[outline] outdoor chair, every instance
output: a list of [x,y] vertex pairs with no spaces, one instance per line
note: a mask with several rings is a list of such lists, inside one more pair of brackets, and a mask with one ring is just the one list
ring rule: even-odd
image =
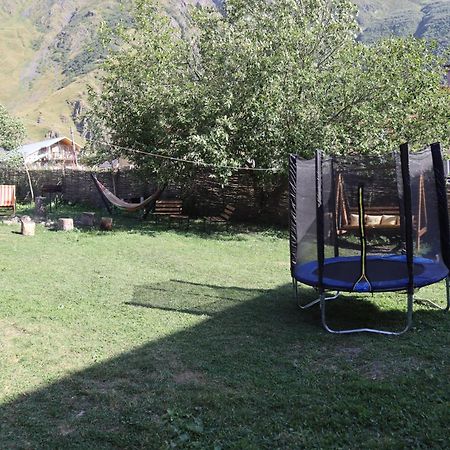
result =
[[0,185],[0,208],[8,209],[12,209],[12,215],[14,215],[16,211],[16,185]]

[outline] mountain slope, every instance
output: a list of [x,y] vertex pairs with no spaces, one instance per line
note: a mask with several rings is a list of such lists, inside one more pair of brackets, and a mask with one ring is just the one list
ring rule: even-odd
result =
[[436,40],[442,52],[450,47],[450,0],[440,0],[434,1],[424,0],[354,0],[360,9],[358,18],[362,29],[361,40],[365,42],[372,42],[389,35],[400,36],[407,36],[412,35],[418,38],[424,38],[430,40]]
[[[104,55],[97,31],[103,21],[113,26],[120,20],[127,22],[129,18],[129,0],[0,0],[0,7],[0,102],[6,106],[10,112],[22,118],[27,128],[29,141],[41,139],[52,134],[68,135],[71,127],[76,128],[81,138],[86,131],[81,116],[85,102],[87,82],[95,82],[95,69]],[[442,49],[448,47],[450,36],[450,0],[355,0],[360,9],[359,20],[362,28],[361,41],[370,42],[387,35],[409,35],[437,39]],[[220,7],[222,0],[161,0],[174,21],[183,24],[183,19],[188,3]]]
[[92,71],[103,54],[96,32],[101,22],[104,21],[112,25],[126,14],[118,0],[101,1],[83,0],[68,1],[64,0],[36,0],[31,3],[26,0],[3,0],[0,7],[0,53],[3,57],[4,64],[0,68],[0,81],[5,88],[0,91],[0,102],[4,103],[11,112],[20,116],[24,121],[31,140],[41,138],[50,133],[68,134],[71,126],[77,126],[79,131],[83,132],[82,125],[76,117],[86,93],[86,82],[92,78]]
[[[97,31],[103,21],[113,28],[120,20],[126,23],[129,19],[129,2],[120,0],[33,0],[2,0],[0,4],[0,53],[3,63],[0,67],[0,103],[4,104],[10,112],[21,117],[27,128],[29,140],[39,139],[55,134],[68,135],[72,126],[77,131],[81,140],[86,130],[80,116],[87,96],[86,87],[88,82],[94,79],[94,70],[104,55]],[[178,22],[182,22],[183,11],[187,8],[186,3],[173,0],[165,0],[165,5],[168,11]],[[208,5],[216,3],[211,0],[204,0],[196,3]]]

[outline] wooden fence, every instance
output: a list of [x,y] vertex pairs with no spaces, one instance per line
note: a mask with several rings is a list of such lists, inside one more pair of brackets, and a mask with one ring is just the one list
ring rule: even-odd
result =
[[[212,179],[206,174],[200,174],[197,179],[187,187],[169,186],[163,194],[163,198],[183,198],[185,212],[194,217],[198,217],[220,213],[227,204],[233,204],[236,208],[235,218],[241,221],[283,225],[287,225],[288,217],[288,207],[287,180],[274,187],[264,189],[249,175],[245,174],[232,177],[229,183],[224,187]],[[102,207],[103,203],[91,177],[92,172],[96,175],[100,182],[119,197],[127,201],[137,201],[150,195],[157,188],[153,181],[144,182],[133,170],[113,172],[107,171],[94,172],[87,170],[35,170],[29,171],[35,196],[41,195],[43,186],[61,184],[64,201],[94,207]],[[17,188],[17,201],[25,201],[31,198],[29,183],[25,171],[17,170],[0,170],[0,184],[15,184]]]

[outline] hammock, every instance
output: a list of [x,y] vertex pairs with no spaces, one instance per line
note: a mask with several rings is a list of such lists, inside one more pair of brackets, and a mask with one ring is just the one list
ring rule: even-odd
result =
[[103,199],[108,210],[111,212],[111,209],[106,201],[120,209],[129,212],[135,212],[144,209],[153,202],[155,202],[159,198],[165,187],[159,189],[153,194],[142,202],[140,203],[128,203],[121,199],[116,196],[110,191],[100,182],[98,180],[95,175],[91,174],[92,177],[97,188]]

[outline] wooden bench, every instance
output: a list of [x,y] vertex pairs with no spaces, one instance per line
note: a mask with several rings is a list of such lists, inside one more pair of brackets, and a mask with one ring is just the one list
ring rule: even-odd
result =
[[231,218],[234,213],[236,208],[230,204],[226,205],[223,212],[217,216],[212,216],[204,217],[204,221],[205,227],[207,223],[211,224],[226,224],[227,229]]
[[183,204],[182,200],[176,199],[172,200],[157,200],[155,203],[155,208],[151,214],[155,219],[156,222],[158,222],[159,218],[168,218],[169,221],[174,220],[182,221],[186,221],[189,227],[189,216],[183,214]]
[[[367,232],[375,231],[392,232],[396,231],[400,229],[400,212],[398,207],[393,206],[387,207],[365,207],[365,228]],[[346,217],[347,222],[343,217],[344,221],[338,229],[338,234],[344,234],[348,232],[352,232],[359,231],[359,219],[356,224],[351,222],[351,217]],[[396,218],[395,223],[383,223],[382,216],[395,216]],[[350,209],[350,214],[358,217],[358,209]],[[380,223],[370,223],[371,219],[376,219],[380,218]]]
[[[365,209],[365,230],[368,236],[378,233],[388,236],[399,231],[401,226],[400,221],[400,215],[399,208],[393,207],[369,207]],[[417,229],[416,240],[415,242],[417,251],[421,249],[421,239],[427,232],[427,222],[426,213],[424,217],[418,217],[424,214],[419,212],[419,216],[413,216],[413,228]],[[341,236],[346,234],[357,233],[360,229],[359,224],[346,223],[338,227],[337,234]],[[383,223],[382,222],[373,224],[367,222],[368,219],[383,216],[395,216],[397,219],[395,224]],[[355,209],[351,209],[349,213],[358,215],[358,211]]]
[[13,210],[12,215],[15,215],[16,209],[16,185],[0,185],[0,208],[11,209]]

